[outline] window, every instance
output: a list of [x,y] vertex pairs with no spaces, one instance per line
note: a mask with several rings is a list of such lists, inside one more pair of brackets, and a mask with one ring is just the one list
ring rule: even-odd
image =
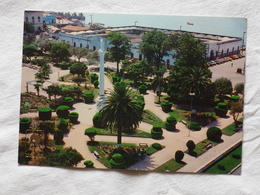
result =
[[131,54],[131,59],[135,58],[134,57],[134,54],[132,52]]
[[227,49],[227,53],[229,56],[229,49]]
[[96,49],[95,45],[94,47],[93,45],[93,51],[97,50]]
[[74,42],[74,47],[76,47],[76,42]]
[[28,17],[26,17],[25,20],[27,22],[29,22]]
[[35,23],[34,18],[33,16],[32,18],[32,23],[34,24]]
[[80,42],[80,47],[81,49],[82,45]]
[[139,55],[139,60],[142,60],[142,54]]
[[41,22],[41,18],[39,16],[38,18],[38,22]]

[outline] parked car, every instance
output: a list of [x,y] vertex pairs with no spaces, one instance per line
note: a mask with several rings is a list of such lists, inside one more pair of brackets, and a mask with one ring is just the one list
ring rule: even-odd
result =
[[217,59],[215,60],[216,64],[220,64],[224,62],[220,59]]
[[231,60],[232,62],[233,58],[229,57],[227,57],[230,62]]
[[216,62],[212,60],[208,63],[211,63],[212,66],[217,64],[216,63]]
[[224,58],[220,58],[220,59],[223,63],[228,61]]
[[227,58],[229,57],[225,57],[223,58],[227,61],[225,62],[231,61]]

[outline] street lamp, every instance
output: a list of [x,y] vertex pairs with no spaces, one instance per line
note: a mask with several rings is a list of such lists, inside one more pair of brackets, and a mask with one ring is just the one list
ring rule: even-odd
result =
[[[193,96],[195,96],[195,93],[189,93],[189,96],[191,96],[191,105],[190,109],[191,111],[190,118],[190,122],[192,122],[192,115],[193,111],[192,106]],[[189,130],[189,137],[190,135],[190,128]]]
[[135,21],[135,27],[136,25],[138,21]]
[[182,25],[180,26],[180,30],[181,32]]

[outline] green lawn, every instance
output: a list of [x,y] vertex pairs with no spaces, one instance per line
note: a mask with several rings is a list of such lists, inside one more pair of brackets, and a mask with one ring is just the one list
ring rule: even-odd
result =
[[186,164],[176,162],[176,160],[174,159],[172,159],[162,165],[155,169],[153,170],[156,171],[164,172],[167,171],[174,172],[176,171],[185,165]]
[[[138,137],[151,138],[151,134],[147,132],[141,130],[137,130],[133,133],[122,133],[122,136],[133,137]],[[115,136],[117,135],[117,131],[116,130],[112,130],[112,133],[111,130],[107,129],[92,127],[87,129],[92,129],[92,128],[96,130],[98,135],[111,135]]]
[[[232,123],[232,124],[222,129],[222,133],[226,135],[230,136],[237,132],[237,126],[236,128],[235,123]],[[243,118],[242,118],[237,121],[242,122],[243,122]]]
[[228,154],[223,158],[216,163],[205,171],[205,173],[213,173],[226,174],[228,173],[241,163],[242,149],[242,145],[240,145],[240,146]]
[[144,110],[142,116],[143,117],[142,121],[153,125],[161,125],[159,126],[164,127],[164,122],[158,117],[153,113],[152,112],[148,110]]
[[187,122],[189,122],[186,118],[181,115],[180,112],[186,112],[188,111],[178,109],[174,109],[174,111],[170,112],[169,111],[170,116],[171,116],[175,117],[178,121],[182,121],[183,120]]
[[[215,142],[214,142],[207,139],[206,139],[202,141],[198,143],[197,143],[195,148],[194,151],[197,155],[197,157],[206,152],[207,151],[206,147],[208,144],[212,144],[212,148],[213,147],[219,143]],[[188,150],[186,150],[185,153],[188,153]]]

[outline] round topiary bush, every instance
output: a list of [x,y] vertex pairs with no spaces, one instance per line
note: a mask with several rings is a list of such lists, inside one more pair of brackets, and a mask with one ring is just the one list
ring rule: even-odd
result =
[[93,83],[96,89],[98,87],[99,83],[98,79],[97,81],[96,79]]
[[192,130],[197,131],[201,130],[201,125],[199,123],[195,122],[191,122],[188,126],[189,129]]
[[162,149],[162,145],[159,143],[154,143],[153,142],[152,147],[157,150],[161,150]]
[[70,64],[66,62],[63,62],[59,64],[61,69],[63,70],[67,70],[70,66]]
[[39,108],[38,111],[39,119],[42,120],[51,120],[52,114],[52,109],[48,107],[41,107],[43,108]]
[[73,124],[77,123],[79,115],[77,112],[72,112],[68,114],[68,116],[72,124],[73,122]]
[[210,127],[207,131],[207,138],[212,141],[217,141],[217,142],[221,140],[222,132],[218,127]]
[[177,119],[175,117],[171,116],[166,118],[165,126],[166,130],[171,131],[172,131],[176,130]]
[[148,87],[145,85],[141,85],[137,88],[139,89],[139,93],[142,94],[146,94]]
[[94,139],[95,141],[95,136],[97,135],[97,131],[93,128],[90,128],[85,130],[85,135],[87,135],[93,143]]
[[66,97],[62,100],[62,104],[67,106],[71,108],[73,107],[74,99],[70,97]]
[[193,150],[194,150],[196,146],[194,142],[191,140],[189,140],[186,144],[186,145],[188,148],[189,152],[193,152]]
[[95,73],[91,73],[89,76],[92,84],[94,84],[94,81],[98,80],[99,76]]
[[215,113],[217,116],[224,117],[226,116],[228,109],[227,104],[222,102],[218,103],[218,104],[215,108]]
[[85,101],[85,103],[92,103],[94,100],[94,94],[91,92],[85,92],[83,95],[83,97]]
[[239,96],[231,96],[230,99],[232,102],[238,102],[240,98]]
[[68,131],[68,121],[66,119],[62,118],[61,117],[57,126],[57,128],[63,132],[63,133],[67,133]]
[[164,112],[170,112],[171,110],[172,104],[173,103],[168,101],[164,101],[161,103],[161,107]]
[[30,119],[26,117],[22,118],[20,120],[20,133],[25,133],[28,128],[29,128],[31,123],[31,119]]
[[179,151],[176,151],[175,155],[175,159],[177,162],[181,162],[184,156],[184,153],[182,151],[178,150]]
[[125,161],[122,155],[118,153],[114,154],[110,160],[111,168],[116,169],[124,169],[125,167]]
[[59,145],[63,143],[64,134],[62,130],[59,129],[55,131],[54,136],[55,144]]
[[101,114],[99,112],[97,113],[93,116],[93,123],[94,127],[98,128],[102,128],[103,126],[101,122],[101,117],[100,119]]
[[93,168],[94,167],[94,163],[90,160],[86,160],[85,162],[84,160],[84,166],[85,164],[86,168]]
[[163,138],[162,137],[163,132],[161,127],[156,125],[155,124],[151,130],[151,134],[152,138],[157,139]]
[[63,118],[68,118],[69,111],[70,107],[65,105],[64,105],[57,107],[56,112],[58,116],[58,117]]

